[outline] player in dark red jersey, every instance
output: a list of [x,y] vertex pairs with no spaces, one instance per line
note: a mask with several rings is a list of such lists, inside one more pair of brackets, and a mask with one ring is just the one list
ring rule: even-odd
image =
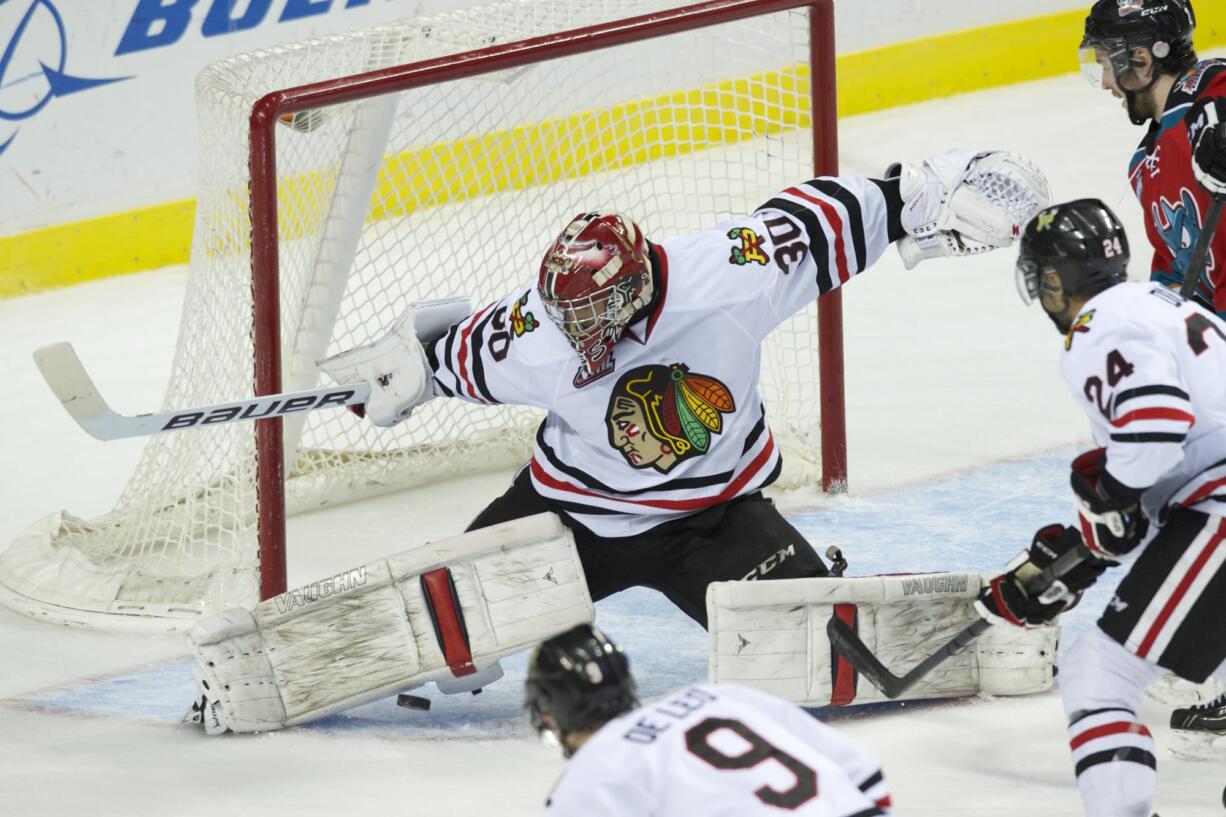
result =
[[[1202,231],[1213,226],[1205,223],[1212,196],[1226,194],[1226,128],[1218,123],[1226,121],[1226,59],[1198,60],[1191,41],[1196,19],[1190,0],[1097,0],[1089,12],[1081,45],[1081,66],[1092,84],[1121,98],[1133,124],[1150,126],[1128,166],[1130,183],[1144,210],[1147,234],[1154,249],[1151,279],[1178,288]],[[1226,316],[1226,229],[1215,234],[1193,299]]]

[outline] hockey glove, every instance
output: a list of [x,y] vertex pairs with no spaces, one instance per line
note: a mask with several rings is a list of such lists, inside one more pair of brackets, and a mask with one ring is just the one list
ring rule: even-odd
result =
[[903,204],[901,223],[908,235],[898,242],[899,252],[908,270],[923,260],[932,257],[972,255],[1011,245],[1033,214],[1051,202],[1047,179],[1034,164],[1022,156],[1002,151],[967,152],[952,150],[926,159],[920,167],[897,163],[886,170],[885,179],[897,179]]
[[993,622],[1005,622],[1021,627],[1042,625],[1076,605],[1085,589],[1092,585],[1110,563],[1098,559],[1082,562],[1044,586],[1034,586],[1041,573],[1065,553],[1081,544],[1081,538],[1076,529],[1053,523],[1037,531],[1029,549],[1013,559],[1002,574],[992,579],[979,595],[975,606],[980,615]]
[[1124,486],[1112,478],[1106,470],[1106,449],[1100,448],[1082,453],[1072,462],[1071,485],[1076,497],[1080,531],[1087,547],[1098,557],[1108,559],[1127,553],[1135,548],[1143,540],[1148,528],[1148,522],[1141,510],[1139,501],[1140,493]]
[[353,412],[380,427],[394,426],[408,417],[414,409],[434,397],[431,383],[432,371],[423,345],[442,334],[447,328],[467,315],[469,311],[467,298],[453,298],[412,303],[384,336],[373,343],[354,348],[317,362],[318,367],[340,385],[367,382],[371,390],[368,402]]
[[1193,171],[1199,183],[1215,198],[1226,198],[1226,98],[1206,98],[1197,103],[1189,115],[1189,141],[1193,154]]

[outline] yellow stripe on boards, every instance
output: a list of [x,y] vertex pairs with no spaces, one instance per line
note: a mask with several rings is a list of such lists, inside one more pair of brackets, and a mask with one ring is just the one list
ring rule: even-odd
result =
[[[402,153],[389,159],[379,177],[371,219],[402,215],[416,209],[637,164],[749,138],[759,127],[788,129],[808,125],[780,113],[788,105],[776,95],[788,94],[803,77],[793,69],[787,69],[563,118]],[[849,116],[945,96],[1074,72],[1085,9],[1035,17],[884,46],[838,57],[838,114]],[[0,297],[9,297],[109,276],[186,263],[191,242],[194,200],[184,200],[0,238]],[[1226,1],[1198,0],[1196,45],[1201,51],[1226,44]],[[325,174],[306,174],[290,181],[281,195],[303,201],[330,182]],[[306,228],[282,221],[288,235]],[[244,249],[214,247],[213,253]],[[307,225],[317,214],[295,221]],[[445,167],[464,169],[449,174]]]
[[609,171],[811,126],[808,65],[799,65],[619,105],[409,151],[387,158],[378,178],[368,220],[407,215],[415,210]]
[[154,269],[186,262],[190,249],[196,201],[187,199],[132,211],[31,231],[0,239],[0,298],[12,297],[122,274]]

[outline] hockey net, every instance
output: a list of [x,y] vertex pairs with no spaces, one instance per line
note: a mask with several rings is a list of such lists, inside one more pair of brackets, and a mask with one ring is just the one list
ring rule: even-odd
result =
[[[165,407],[218,403],[260,392],[311,388],[319,382],[314,360],[376,338],[412,301],[467,294],[477,306],[533,282],[541,255],[560,227],[579,211],[606,208],[632,214],[651,237],[683,234],[750,211],[779,189],[814,174],[816,128],[828,143],[833,139],[833,92],[832,75],[814,83],[813,12],[829,24],[829,3],[719,1],[692,7],[705,20],[657,29],[642,21],[629,41],[606,48],[584,48],[582,36],[564,57],[545,44],[502,71],[442,58],[584,28],[670,9],[669,0],[508,0],[490,5],[236,56],[208,67],[197,80],[201,177],[188,287]],[[395,429],[379,430],[342,410],[287,416],[282,431],[284,478],[252,422],[153,437],[112,513],[86,522],[63,511],[43,520],[0,555],[0,594],[12,607],[54,620],[120,626],[181,626],[212,610],[256,601],[264,561],[264,593],[277,589],[275,527],[292,513],[525,461],[539,414],[515,407],[479,407],[439,398]],[[816,307],[789,320],[765,345],[762,387],[773,431],[784,452],[786,484],[817,483],[821,458]],[[271,127],[277,178],[268,179],[252,156],[253,109],[268,93],[323,82],[310,107]],[[253,282],[253,248],[268,247],[252,230],[261,213],[260,190],[276,202],[275,244],[280,274]],[[346,79],[425,64],[361,93]],[[740,13],[741,19],[710,24],[712,10]],[[276,305],[261,330],[260,298]],[[420,80],[433,64],[446,79]],[[821,53],[821,70],[832,72],[833,55]]]

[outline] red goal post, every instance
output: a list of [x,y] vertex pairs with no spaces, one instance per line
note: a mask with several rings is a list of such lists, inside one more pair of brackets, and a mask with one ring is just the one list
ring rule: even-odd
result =
[[[196,82],[199,180],[190,266],[164,410],[316,387],[319,358],[372,341],[413,301],[464,295],[478,306],[528,289],[546,246],[574,213],[607,208],[630,213],[649,236],[685,236],[735,221],[791,183],[837,171],[833,30],[831,0],[722,0],[675,9],[672,0],[485,0],[483,5],[282,45],[223,59],[203,69]],[[45,516],[0,550],[0,603],[42,620],[140,631],[180,629],[214,611],[251,604],[286,588],[286,516],[524,462],[543,415],[537,408],[436,399],[418,409],[410,421],[382,430],[344,411],[301,412],[254,423],[231,423],[152,436],[112,510],[86,520],[63,509]],[[780,487],[839,489],[845,482],[840,290],[783,321],[761,344],[759,383],[775,446],[783,453]],[[492,350],[540,324],[527,307],[489,314],[484,330]]]
[[[838,171],[835,56],[833,0],[716,0],[689,6],[306,85],[268,93],[255,104],[250,114],[250,163],[251,261],[254,304],[255,392],[258,396],[282,391],[276,127],[283,116],[478,75],[785,10],[808,7],[811,91],[813,175],[835,175]],[[837,289],[817,301],[821,404],[821,483],[824,491],[844,491],[847,478],[841,291]],[[282,418],[274,418],[257,422],[257,471],[260,595],[264,599],[286,591],[286,517]]]

